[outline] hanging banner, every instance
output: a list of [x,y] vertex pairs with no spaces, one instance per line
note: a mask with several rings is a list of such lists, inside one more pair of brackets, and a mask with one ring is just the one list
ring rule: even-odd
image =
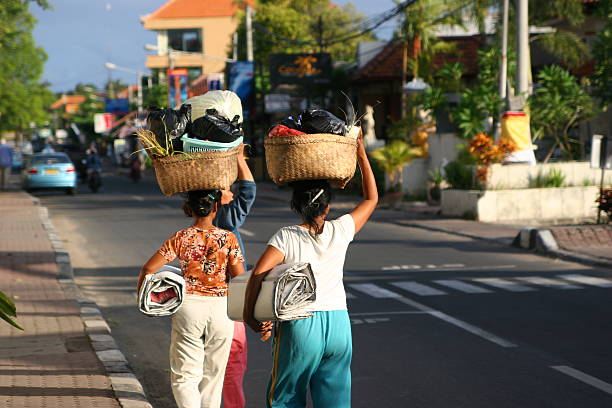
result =
[[249,118],[249,113],[252,99],[254,84],[254,63],[250,61],[233,62],[229,67],[229,71],[228,90],[232,91],[237,94],[241,100],[243,108],[243,118]]
[[273,86],[280,84],[298,84],[302,85],[321,84],[328,84],[331,80],[332,67],[330,54],[324,53],[316,54],[270,54],[270,79]]
[[[112,113],[95,113],[94,116],[94,129],[95,133],[103,133],[113,128],[114,116]],[[75,129],[75,133],[80,137],[80,130],[78,133]]]
[[129,112],[129,98],[114,98],[116,99],[105,98],[105,112],[110,113],[120,114],[124,114]]
[[168,87],[168,106],[172,108],[178,108],[184,101],[188,99],[188,69],[167,69]]

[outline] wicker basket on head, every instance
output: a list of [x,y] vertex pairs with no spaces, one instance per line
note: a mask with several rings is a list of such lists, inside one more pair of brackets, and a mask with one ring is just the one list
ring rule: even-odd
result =
[[165,148],[161,146],[152,132],[140,128],[137,132],[139,140],[151,157],[159,186],[163,194],[167,195],[196,190],[221,189],[228,189],[238,176],[237,157],[240,148],[236,147],[225,151],[205,151],[187,154],[181,153],[173,154]]
[[206,151],[188,154],[180,154],[152,159],[158,184],[163,194],[167,195],[196,190],[221,189],[228,189],[238,176],[237,161],[238,147],[225,151]]
[[283,184],[294,181],[305,180],[326,179],[333,185],[343,188],[354,175],[356,167],[356,157],[357,141],[348,137],[329,134],[311,134],[295,136],[268,136],[264,138],[266,162],[268,172],[274,183]]

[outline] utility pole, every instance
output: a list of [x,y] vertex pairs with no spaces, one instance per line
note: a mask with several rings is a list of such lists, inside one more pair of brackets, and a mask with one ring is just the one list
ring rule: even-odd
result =
[[521,104],[524,108],[525,99],[529,91],[529,78],[530,66],[529,43],[528,12],[528,0],[517,0],[517,22],[516,26],[517,32],[517,74],[516,95],[521,97]]
[[251,7],[247,3],[246,10],[246,33],[247,61],[253,61],[253,51],[252,28],[252,11]]
[[234,32],[233,37],[233,52],[232,56],[233,60],[237,61],[238,57],[238,36],[237,32]]
[[498,118],[495,131],[495,140],[498,141],[501,137],[501,124],[503,112],[507,106],[506,99],[507,101],[507,63],[508,29],[509,0],[503,0],[502,23],[502,33],[501,56],[500,64],[499,87],[499,95],[502,105],[498,114]]

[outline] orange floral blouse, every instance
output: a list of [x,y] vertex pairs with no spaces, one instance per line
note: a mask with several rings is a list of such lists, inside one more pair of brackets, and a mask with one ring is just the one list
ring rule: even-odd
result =
[[244,261],[236,236],[231,232],[215,227],[209,230],[204,230],[194,227],[190,227],[174,233],[162,246],[157,252],[169,262],[178,257],[182,273],[187,285],[186,290],[187,294],[193,294],[207,296],[226,296],[230,274],[227,265],[234,265]]

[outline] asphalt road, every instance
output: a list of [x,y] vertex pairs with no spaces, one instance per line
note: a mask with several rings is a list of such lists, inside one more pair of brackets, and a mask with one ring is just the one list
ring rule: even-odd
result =
[[[353,407],[535,407],[612,407],[612,271],[537,256],[520,250],[456,236],[394,225],[392,213],[381,209],[356,238],[347,255],[345,282],[353,327]],[[49,192],[37,193],[71,254],[77,283],[85,295],[98,303],[116,339],[156,408],[175,407],[168,382],[169,318],[145,318],[135,307],[135,286],[139,268],[170,234],[190,223],[182,213],[180,199],[163,197],[151,179],[133,183],[125,177],[105,175],[103,190],[93,195],[82,186],[75,197]],[[243,230],[248,260],[253,264],[269,238],[280,226],[297,222],[284,202],[259,198]],[[245,379],[248,407],[262,407],[270,366],[270,342],[263,343],[249,333],[249,368]]]

